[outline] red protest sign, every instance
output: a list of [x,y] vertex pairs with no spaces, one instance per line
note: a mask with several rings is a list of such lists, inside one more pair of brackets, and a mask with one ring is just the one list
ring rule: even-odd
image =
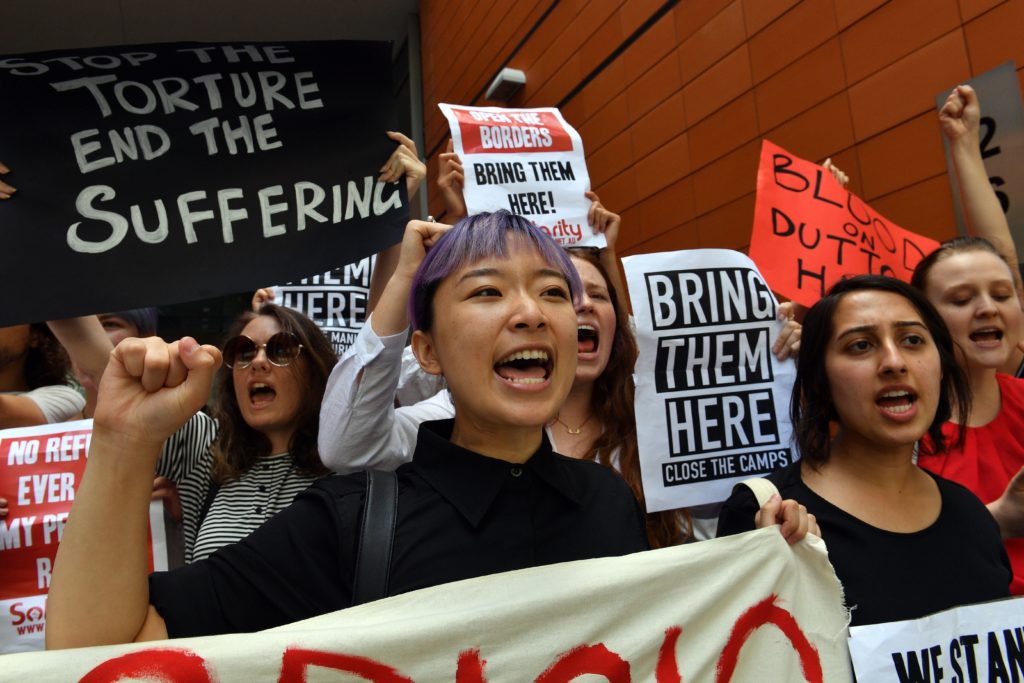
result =
[[[54,561],[65,524],[85,469],[92,428],[92,420],[79,421],[0,431],[0,497],[7,500],[9,515],[0,519],[0,653],[41,648],[45,609],[44,595],[48,592]],[[167,568],[162,514],[158,517],[151,512],[149,568]],[[158,549],[154,551],[153,536],[158,537]]]
[[765,140],[763,144],[757,182],[757,194],[750,254],[772,290],[805,306],[812,306],[834,284],[844,277],[862,274],[882,274],[909,281],[915,266],[939,244],[935,241],[904,229],[884,217],[842,186],[823,167],[800,158]]
[[520,153],[570,151],[574,148],[572,138],[554,111],[531,111],[464,109],[450,107],[461,129],[463,149],[467,153]]
[[0,496],[8,499],[9,516],[0,522],[0,550],[3,560],[2,580],[0,584],[0,600],[45,593],[49,585],[49,577],[57,547],[77,486],[84,471],[88,446],[91,435],[91,426],[68,429],[70,424],[60,426],[62,430],[48,433],[0,438]]

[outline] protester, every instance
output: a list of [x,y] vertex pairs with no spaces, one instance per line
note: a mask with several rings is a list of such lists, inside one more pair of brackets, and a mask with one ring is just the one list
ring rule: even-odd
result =
[[24,324],[0,328],[0,428],[9,428],[67,421],[81,417],[85,402],[84,396],[67,384],[71,367],[68,354],[45,324]]
[[[319,448],[326,466],[343,474],[370,467],[393,469],[413,456],[419,424],[426,420],[450,418],[455,408],[445,391],[416,405],[395,408],[394,401],[402,374],[407,380],[411,374],[401,367],[408,326],[407,301],[416,269],[436,235],[448,226],[413,223],[407,229],[399,264],[374,313],[359,334],[353,348],[343,356],[331,374],[321,416]],[[609,245],[599,257],[594,249],[570,249],[571,259],[584,285],[577,309],[578,366],[570,395],[548,426],[547,436],[557,452],[576,458],[594,460],[621,473],[642,504],[643,500],[633,407],[632,373],[638,351],[626,309],[605,263],[616,264],[615,247],[621,218],[603,207],[597,196],[591,193],[590,223],[605,233]],[[679,510],[647,515],[648,539],[653,548],[681,542],[689,533],[689,519]],[[414,376],[411,381],[429,390],[434,385]],[[408,390],[402,400],[411,399]]]
[[[646,548],[639,511],[625,484],[602,468],[554,455],[543,436],[543,423],[555,413],[569,389],[575,367],[576,324],[571,302],[580,285],[568,259],[549,239],[527,223],[504,214],[467,220],[425,261],[419,273],[414,349],[428,371],[445,374],[457,406],[455,421],[423,426],[416,461],[400,470],[397,538],[391,593],[463,578],[536,564],[626,553]],[[168,346],[154,340],[135,341],[118,346],[101,395],[89,464],[59,552],[50,598],[47,644],[58,647],[210,632],[254,630],[344,607],[350,603],[354,540],[362,501],[362,478],[331,478],[317,483],[288,510],[241,543],[223,549],[217,556],[145,582],[141,529],[147,465],[155,460],[160,442],[187,417],[176,405],[199,406],[208,388],[218,351],[187,340]],[[125,468],[125,482],[110,474],[108,462]],[[240,572],[249,579],[232,583],[225,572]],[[126,490],[120,505],[108,487]],[[109,557],[127,555],[136,561],[109,561]],[[90,628],[82,628],[84,614],[90,614]],[[128,404],[135,419],[122,418]],[[531,361],[510,361],[527,354]]]
[[176,484],[182,502],[185,563],[209,556],[221,546],[243,538],[291,502],[298,493],[327,472],[320,461],[316,446],[317,421],[326,380],[336,358],[329,342],[313,321],[293,310],[269,304],[257,314],[245,313],[234,323],[224,348],[225,364],[218,373],[213,417],[199,411],[168,439],[155,472]]
[[[921,469],[912,461],[916,442],[927,434],[940,452],[951,442],[943,433],[943,423],[953,415],[969,413],[970,397],[966,376],[956,362],[953,340],[937,312],[916,289],[896,279],[878,276],[859,276],[840,282],[806,314],[791,410],[801,460],[768,477],[783,495],[800,501],[817,520],[852,612],[853,626],[914,618],[959,605],[1006,597],[1011,574],[998,527],[984,506],[966,488]],[[753,494],[741,485],[722,507],[719,536],[753,529],[758,511]],[[1013,503],[1018,514],[1024,507],[1019,500]]]
[[[958,86],[949,96],[939,113],[940,125],[948,141],[969,227],[977,237],[958,238],[944,243],[917,266],[912,281],[941,313],[958,347],[958,361],[967,373],[972,397],[971,413],[957,414],[945,427],[946,438],[957,439],[963,431],[962,446],[945,453],[936,453],[926,444],[921,450],[919,465],[970,488],[991,509],[1016,476],[1018,483],[1024,475],[1024,382],[1005,373],[1017,372],[1024,356],[1019,349],[1022,325],[1019,272],[1015,248],[1005,216],[985,172],[979,141],[981,111],[977,96],[970,86]],[[1004,525],[1005,544],[1015,573],[1011,591],[1018,596],[1024,592],[1024,529],[1013,532]]]
[[[936,450],[929,444],[923,445],[919,458],[921,466],[968,487],[985,503],[991,503],[1001,496],[1013,477],[1024,470],[1024,381],[998,372],[1016,350],[1021,322],[1021,310],[1010,266],[994,246],[982,238],[964,237],[945,243],[918,265],[912,281],[936,307],[948,326],[958,349],[958,361],[967,374],[972,400],[971,411],[954,413],[945,430],[946,437],[963,444],[946,452]],[[1024,594],[1024,538],[1007,538],[1006,546],[1013,564],[1015,577],[1012,589],[1015,594]]]

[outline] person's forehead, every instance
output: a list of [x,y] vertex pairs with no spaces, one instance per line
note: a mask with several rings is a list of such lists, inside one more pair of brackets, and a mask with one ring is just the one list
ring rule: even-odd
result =
[[849,327],[874,326],[888,326],[895,323],[916,322],[923,324],[922,316],[908,299],[896,293],[876,290],[861,290],[847,294],[840,300],[833,316],[833,337],[837,336]]
[[589,286],[597,285],[607,287],[607,283],[598,268],[592,262],[576,257],[572,257],[572,261],[582,282]]
[[257,342],[263,343],[271,336],[281,331],[281,326],[275,318],[265,315],[260,315],[248,323],[243,329],[242,334]]

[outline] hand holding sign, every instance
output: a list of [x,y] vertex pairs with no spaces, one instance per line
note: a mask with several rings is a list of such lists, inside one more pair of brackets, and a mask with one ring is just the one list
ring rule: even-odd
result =
[[442,195],[447,211],[446,218],[452,223],[468,215],[463,189],[465,182],[464,169],[460,158],[453,150],[453,141],[449,139],[445,153],[440,154],[440,168],[437,183]]
[[586,191],[584,196],[592,202],[587,214],[588,224],[592,227],[595,234],[604,234],[608,249],[614,250],[618,238],[621,225],[621,217],[605,208],[596,193],[592,191]]
[[216,347],[199,344],[190,337],[169,344],[157,336],[143,339],[126,339],[115,348],[100,386],[95,418],[96,430],[115,434],[131,443],[149,444],[159,446],[203,406],[210,392],[214,373],[221,363],[221,353]]
[[809,533],[820,537],[821,533],[814,515],[809,513],[805,506],[792,499],[783,500],[776,492],[758,512],[755,518],[755,527],[758,529],[779,524],[782,535],[790,545],[797,543],[803,539]]
[[[14,192],[16,192],[16,188],[9,185],[2,181],[0,181],[0,199],[10,199]],[[11,170],[0,161],[0,174],[8,174]]]
[[794,359],[799,355],[800,342],[802,334],[802,325],[795,320],[797,305],[792,302],[784,302],[779,305],[777,315],[778,320],[784,323],[772,347],[772,352],[780,362],[790,358]]
[[408,196],[412,197],[418,190],[426,174],[426,166],[419,158],[415,142],[400,132],[390,131],[386,134],[392,140],[398,142],[397,147],[380,170],[379,181],[397,183],[404,175],[406,179]]

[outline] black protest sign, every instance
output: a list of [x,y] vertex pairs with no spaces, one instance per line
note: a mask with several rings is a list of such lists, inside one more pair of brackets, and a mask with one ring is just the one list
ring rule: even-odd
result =
[[384,135],[393,120],[388,43],[331,41],[264,44],[157,44],[21,55],[0,59],[0,92],[6,105],[0,112],[0,159],[13,170],[6,180],[19,191],[0,206],[3,288],[12,294],[0,310],[0,325],[192,300],[293,280],[357,260],[398,241],[408,212],[404,184],[379,184],[376,172],[395,145]]
[[369,257],[322,274],[315,275],[275,288],[275,303],[297,310],[316,322],[330,341],[336,354],[340,356],[353,344],[356,336],[366,320],[372,271],[376,258]]

